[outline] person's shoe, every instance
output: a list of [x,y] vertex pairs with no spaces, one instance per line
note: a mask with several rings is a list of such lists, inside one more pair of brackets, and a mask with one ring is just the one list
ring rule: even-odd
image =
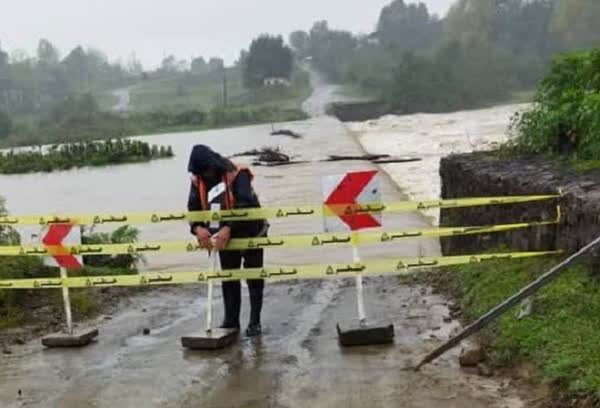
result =
[[251,324],[247,327],[246,332],[246,336],[249,337],[254,337],[258,336],[262,334],[262,328],[260,324]]
[[234,329],[239,331],[240,327],[240,325],[238,322],[237,324],[224,321],[219,327],[219,328],[224,329]]

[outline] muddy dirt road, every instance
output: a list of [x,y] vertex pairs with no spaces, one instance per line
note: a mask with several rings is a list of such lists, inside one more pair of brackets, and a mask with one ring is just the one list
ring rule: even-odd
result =
[[[366,281],[366,305],[368,317],[386,316],[395,323],[397,337],[395,346],[341,350],[336,341],[335,323],[355,317],[355,294],[352,280],[304,282],[267,285],[263,318],[264,336],[256,339],[243,338],[230,349],[213,353],[183,351],[178,338],[202,326],[203,308],[203,287],[175,287],[153,291],[125,302],[120,312],[97,321],[101,334],[98,343],[81,350],[43,350],[38,341],[13,349],[13,354],[0,357],[0,407],[54,407],[69,408],[92,407],[290,407],[445,407],[518,407],[522,405],[514,390],[498,381],[465,374],[458,369],[455,354],[450,354],[418,374],[404,369],[448,336],[459,323],[448,320],[447,300],[432,294],[426,287],[399,285],[397,278],[373,278]],[[360,163],[320,163],[276,168],[257,168],[257,187],[265,205],[279,203],[312,203],[321,201],[320,176],[369,167]],[[335,154],[358,154],[362,149],[339,122],[321,116],[305,122],[285,125],[305,134],[302,140],[278,139],[272,142],[302,158]],[[267,262],[271,264],[294,264],[351,260],[351,250],[342,248],[328,251],[310,250],[267,253]],[[408,240],[394,247],[361,249],[363,258],[440,253],[436,240]],[[274,223],[272,234],[320,231],[323,227],[320,220]],[[427,226],[425,219],[415,213],[388,217],[383,221],[387,228]],[[333,93],[318,88],[309,104],[316,113]],[[385,200],[398,200],[404,198],[386,176],[382,178]],[[247,320],[247,293],[243,294],[243,325]],[[220,320],[220,299],[216,299],[217,309],[216,321]],[[144,327],[152,329],[150,336],[141,335]]]

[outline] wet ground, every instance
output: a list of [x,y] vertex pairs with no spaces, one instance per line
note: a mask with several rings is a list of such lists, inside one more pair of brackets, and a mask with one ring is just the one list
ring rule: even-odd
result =
[[[130,300],[127,305],[108,319],[100,318],[95,322],[102,331],[98,342],[83,350],[42,350],[39,340],[14,349],[12,355],[0,357],[0,406],[5,407],[230,407],[461,407],[522,407],[514,389],[503,380],[484,378],[462,372],[457,365],[456,353],[450,353],[418,374],[409,370],[410,366],[458,327],[458,323],[449,319],[448,301],[422,286],[401,284],[396,277],[367,279],[366,284],[366,308],[368,317],[389,320],[395,324],[397,339],[392,346],[343,349],[338,346],[335,329],[336,322],[354,318],[356,306],[352,280],[294,282],[267,285],[263,318],[264,335],[255,339],[242,338],[231,349],[215,352],[189,352],[180,348],[179,337],[203,326],[203,287],[176,287],[153,291]],[[371,167],[364,162],[318,163],[276,168],[257,168],[256,187],[265,205],[280,204],[314,203],[322,201],[320,176]],[[359,154],[362,148],[338,121],[318,115],[309,121],[285,125],[305,134],[302,140],[278,139],[269,141],[303,158],[333,154]],[[266,261],[271,264],[292,264],[349,261],[352,255],[348,247],[332,250],[269,251]],[[437,240],[408,240],[395,246],[360,248],[363,258],[440,254]],[[272,234],[317,232],[322,230],[322,220],[274,222]],[[386,217],[383,222],[387,229],[426,227],[428,222],[417,213]],[[315,114],[323,113],[322,106],[334,93],[334,89],[319,87],[306,106]],[[405,198],[390,180],[382,175],[383,197],[389,201]],[[246,141],[238,150],[260,146],[264,139]],[[254,127],[239,132],[267,131],[269,127]],[[189,268],[188,260],[179,259],[177,267]],[[247,317],[247,293],[244,294],[244,321]],[[151,328],[151,335],[142,335],[143,328]],[[160,235],[161,231],[149,231],[150,235]],[[148,262],[156,268],[154,257]],[[216,320],[220,320],[218,306]]]

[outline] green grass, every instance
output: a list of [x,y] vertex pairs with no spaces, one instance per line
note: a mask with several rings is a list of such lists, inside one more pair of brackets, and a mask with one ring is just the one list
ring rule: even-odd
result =
[[594,170],[600,169],[600,160],[575,160],[571,162],[572,168],[577,172],[583,173],[586,172]]
[[247,90],[243,93],[230,100],[234,105],[258,107],[278,107],[282,109],[301,109],[303,102],[311,95],[312,91],[310,86],[302,84],[294,84],[290,87],[276,87],[264,88],[252,91]]
[[94,291],[86,290],[72,290],[70,294],[70,298],[72,307],[74,311],[85,317],[89,318],[100,312],[101,307],[100,302],[96,295]]
[[[531,360],[538,365],[545,381],[561,386],[567,392],[586,392],[597,393],[600,389],[600,280],[590,276],[586,266],[580,264],[566,271],[553,283],[535,295],[532,315],[521,320],[516,319],[516,310],[509,312],[490,328],[486,332],[494,350],[492,358],[496,365],[507,365],[523,359]],[[530,282],[557,262],[558,258],[548,258],[469,265],[453,268],[462,292],[462,307],[467,318],[473,319],[483,314]]]
[[[208,111],[211,107],[222,104],[222,81],[217,75],[191,75],[187,76],[179,75],[178,76],[146,81],[131,88],[131,108],[138,112],[161,110],[177,111],[191,108]],[[241,91],[241,82],[233,79],[228,80],[228,91],[231,97],[237,96]]]
[[[223,104],[223,85],[221,73],[208,73],[203,75],[183,74],[169,77],[147,80],[131,88],[131,107],[133,111],[142,112],[159,110],[176,111],[195,109],[206,111]],[[230,67],[227,71],[227,89],[229,105],[258,107],[275,105],[283,109],[300,108],[301,104],[310,94],[311,90],[307,74],[302,71],[294,74],[293,85],[289,88],[276,88],[253,91],[243,87],[240,69]]]

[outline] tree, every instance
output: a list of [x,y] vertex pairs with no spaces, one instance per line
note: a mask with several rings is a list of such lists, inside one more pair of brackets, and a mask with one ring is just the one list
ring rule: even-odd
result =
[[310,34],[311,47],[317,46],[319,41],[325,41],[329,35],[330,31],[328,22],[325,20],[320,20],[322,21],[315,22],[312,27],[309,34]]
[[[46,122],[53,123],[64,123],[72,121],[91,123],[99,111],[99,106],[96,100],[92,94],[87,93],[78,97],[74,96],[70,96],[64,101],[54,106],[51,111],[49,118],[47,118]],[[110,141],[106,143],[110,147]]]
[[310,37],[308,33],[304,31],[298,30],[300,31],[295,31],[290,34],[289,38],[289,42],[291,46],[296,52],[299,57],[302,58],[308,57],[310,54]]
[[131,53],[128,59],[126,67],[127,72],[134,75],[141,75],[143,72],[143,66],[139,59],[137,57],[135,53]]
[[559,1],[557,6],[555,15],[552,24],[552,28],[560,37],[561,44],[564,49],[597,47],[600,43],[600,11],[600,3],[596,0],[571,0],[567,1]]
[[348,75],[351,69],[351,62],[357,53],[358,39],[351,32],[336,30],[329,30],[327,21],[321,21],[314,24],[310,32],[310,54],[313,59],[315,67],[326,74],[330,80],[337,82],[348,80],[350,79]]
[[[82,243],[87,245],[110,244],[128,244],[137,242],[139,239],[139,230],[126,224],[110,233],[86,233],[82,234]],[[137,262],[144,258],[139,255],[135,255],[127,254],[127,255],[105,256],[107,255],[97,256],[88,256],[84,257],[84,264],[92,266],[118,268],[134,269]]]
[[73,91],[81,92],[90,87],[88,59],[86,53],[82,47],[78,46],[70,52],[68,56],[61,62],[65,66],[66,72],[72,84]]
[[[19,233],[14,229],[10,227],[0,227],[0,245],[20,245],[21,241]],[[5,199],[0,195],[0,216],[7,216],[8,212],[5,205]]]
[[59,51],[52,43],[45,39],[41,39],[38,45],[37,54],[38,62],[44,66],[48,67],[56,65],[59,63],[60,59]]
[[234,67],[243,67],[246,62],[248,55],[248,51],[243,49],[242,49],[239,54],[238,58],[234,63]]
[[191,72],[194,74],[204,74],[208,72],[208,66],[204,58],[202,57],[197,57],[192,60],[191,65]]
[[514,141],[516,147],[523,153],[556,153],[576,156],[577,160],[597,160],[600,156],[600,122],[598,114],[600,107],[600,49],[595,49],[589,52],[568,53],[555,58],[546,77],[539,83],[535,98],[535,104],[532,109],[521,115],[513,126],[516,131],[517,137]]
[[8,54],[0,49],[0,108],[8,110],[9,107],[7,94],[10,86],[10,68]]
[[16,49],[11,52],[10,60],[12,64],[23,64],[28,63],[30,59],[29,55],[26,50],[20,49]]
[[13,125],[12,121],[8,114],[2,111],[0,111],[0,139],[2,139],[8,137],[12,131]]
[[171,74],[177,72],[177,61],[175,56],[172,54],[162,59],[160,70],[164,73]]
[[224,65],[224,60],[218,57],[211,57],[208,63],[208,68],[210,72],[220,72],[224,69],[225,63]]
[[8,75],[9,63],[9,58],[8,53],[4,52],[0,47],[0,78],[9,76]]
[[382,9],[377,26],[377,37],[384,46],[401,50],[411,50],[430,47],[439,34],[441,26],[436,16],[430,16],[427,7],[424,3],[412,4],[406,5],[404,0],[395,0],[390,4]]
[[244,66],[243,77],[245,86],[249,88],[257,88],[263,85],[266,78],[290,78],[293,66],[293,55],[291,49],[285,45],[282,36],[275,37],[267,35],[263,35],[252,41]]
[[94,48],[88,48],[86,52],[87,65],[88,69],[88,76],[89,86],[88,90],[90,90],[97,86],[104,87],[105,82],[119,81],[122,70],[120,66],[112,68],[108,62],[108,58],[104,52]]
[[79,98],[77,114],[80,118],[84,118],[87,122],[91,122],[94,117],[99,111],[99,106],[96,100],[92,94],[87,93],[83,95]]
[[557,0],[458,0],[450,9],[444,22],[445,31],[450,40],[460,41],[463,45],[473,39],[482,39],[498,47],[509,49],[532,40],[530,36],[531,32],[522,30],[530,28],[534,34],[540,25],[546,37],[549,18]]

